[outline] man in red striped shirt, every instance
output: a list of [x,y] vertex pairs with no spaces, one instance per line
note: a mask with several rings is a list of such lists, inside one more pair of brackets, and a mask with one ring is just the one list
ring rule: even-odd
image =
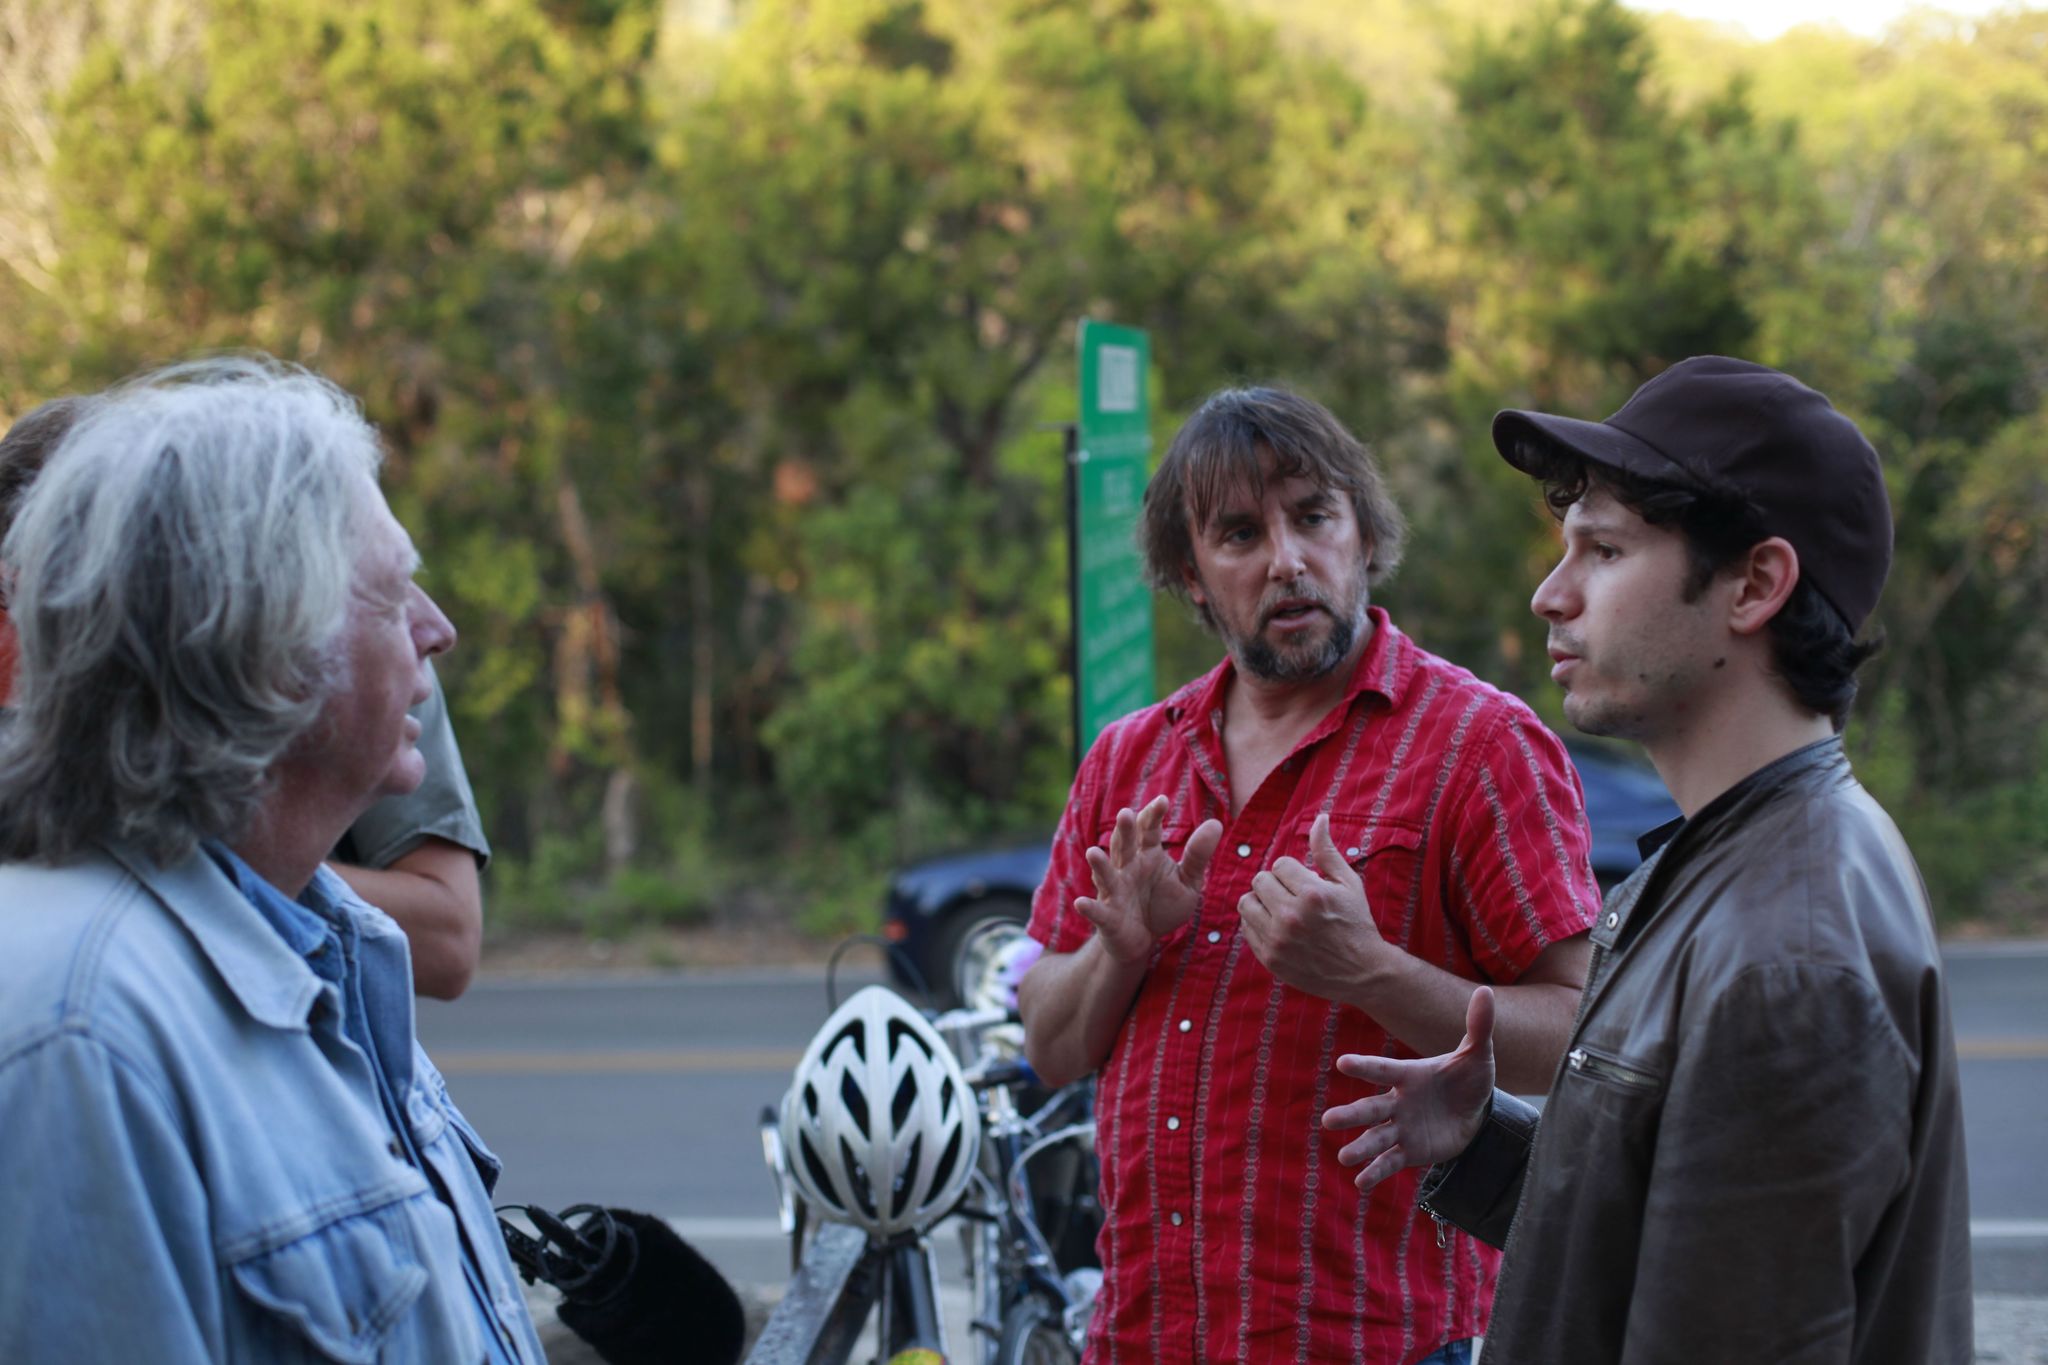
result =
[[1019,987],[1031,1063],[1054,1085],[1097,1072],[1105,1278],[1089,1340],[1090,1361],[1465,1361],[1486,1324],[1498,1253],[1417,1213],[1413,1171],[1358,1196],[1319,1120],[1324,1109],[1367,1092],[1333,1070],[1337,1054],[1432,1055],[1458,1045],[1472,980],[1496,986],[1498,1058],[1506,1089],[1546,1089],[1570,1028],[1588,958],[1585,935],[1599,906],[1578,779],[1561,745],[1523,704],[1411,643],[1368,598],[1399,561],[1404,525],[1367,450],[1322,406],[1281,390],[1218,392],[1181,428],[1146,493],[1143,538],[1153,584],[1188,600],[1228,650],[1215,670],[1104,730],[1081,765],[1032,914],[1031,932],[1048,950]]

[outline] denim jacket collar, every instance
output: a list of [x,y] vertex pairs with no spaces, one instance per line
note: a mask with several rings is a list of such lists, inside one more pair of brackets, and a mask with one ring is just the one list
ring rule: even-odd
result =
[[126,868],[194,938],[228,988],[253,1020],[276,1029],[303,1031],[323,984],[305,960],[276,932],[211,858],[197,849],[173,866],[160,866],[127,843],[107,841],[106,851]]

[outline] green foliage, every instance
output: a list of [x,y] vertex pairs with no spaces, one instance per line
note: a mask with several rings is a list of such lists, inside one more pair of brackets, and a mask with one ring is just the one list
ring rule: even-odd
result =
[[821,939],[836,939],[851,934],[879,932],[883,898],[888,878],[887,870],[835,851],[819,856],[808,878],[792,892],[796,902],[795,924],[802,932]]
[[[1922,14],[1879,43],[1808,29],[1767,45],[1603,0],[780,0],[672,7],[645,0],[219,0],[27,0],[1,17],[0,413],[204,348],[254,345],[318,367],[361,396],[388,439],[387,485],[464,640],[443,671],[494,841],[493,923],[573,925],[608,934],[715,913],[741,888],[794,902],[815,929],[869,926],[889,866],[978,838],[1050,828],[1070,774],[1062,472],[1053,424],[1072,418],[1074,325],[1092,315],[1152,332],[1161,445],[1181,412],[1219,384],[1278,379],[1311,391],[1375,444],[1416,530],[1387,601],[1419,639],[1553,709],[1528,593],[1555,550],[1549,522],[1485,435],[1496,407],[1530,404],[1598,416],[1670,360],[1705,349],[1749,354],[1815,381],[1879,438],[1898,515],[1897,570],[1879,615],[1889,637],[1851,736],[1862,768],[1920,849],[1945,912],[1996,915],[2041,893],[2048,629],[2048,14],[2021,9],[1967,24]],[[1169,604],[1158,630],[1163,685],[1211,663],[1214,645]]]
[[589,873],[601,855],[599,832],[594,822],[578,833],[544,833],[525,851],[496,853],[491,864],[488,920],[493,930],[512,928],[598,928]]
[[706,869],[702,866],[672,866],[662,871],[625,866],[614,872],[603,896],[608,915],[634,923],[693,925],[709,921],[716,907],[715,888],[705,885]]
[[658,781],[648,796],[648,823],[664,833],[658,846],[644,850],[639,861],[620,864],[603,873],[602,827],[592,821],[573,833],[543,833],[526,855],[500,853],[493,861],[489,920],[493,929],[573,929],[613,939],[640,927],[702,925],[715,919],[740,888],[760,880],[762,871],[748,860],[730,853],[713,840],[707,811],[680,785]]
[[2048,825],[2048,734],[2037,730],[2017,745],[2015,774],[1964,790],[1934,788],[1918,780],[1920,740],[1912,723],[1908,693],[1897,689],[1884,693],[1851,741],[1858,776],[1890,811],[1916,855],[1938,915],[1946,921],[1967,918],[2016,932],[2036,929],[2043,896],[2048,894],[2048,849],[2040,834]]

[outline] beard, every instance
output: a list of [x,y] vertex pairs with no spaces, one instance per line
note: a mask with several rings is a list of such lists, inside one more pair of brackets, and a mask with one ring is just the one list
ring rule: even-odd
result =
[[[1298,581],[1262,600],[1253,630],[1240,632],[1217,616],[1215,628],[1240,669],[1266,682],[1303,683],[1325,678],[1347,659],[1364,627],[1369,599],[1366,564],[1361,562],[1345,595],[1349,602],[1339,603],[1307,581]],[[1314,602],[1330,615],[1332,623],[1321,639],[1276,647],[1264,634],[1279,601],[1291,599]]]
[[1548,648],[1568,652],[1578,658],[1580,669],[1592,675],[1589,683],[1582,683],[1577,691],[1565,684],[1562,708],[1566,720],[1581,733],[1600,737],[1635,740],[1642,719],[1635,708],[1617,704],[1613,698],[1601,696],[1598,691],[1598,666],[1588,660],[1588,647],[1582,639],[1562,629],[1552,629],[1547,644]]
[[1333,617],[1333,623],[1319,645],[1298,646],[1283,650],[1275,647],[1261,635],[1253,635],[1231,643],[1238,666],[1266,682],[1307,682],[1327,676],[1345,659],[1356,639],[1358,627],[1355,622]]
[[1694,642],[1705,632],[1687,616],[1688,604],[1680,603],[1658,620],[1655,628],[1624,641],[1614,642],[1589,654],[1587,642],[1568,632],[1552,630],[1550,645],[1576,655],[1581,663],[1566,686],[1562,709],[1566,720],[1580,733],[1650,744],[1682,717],[1714,666]]
[[1566,719],[1577,731],[1592,736],[1640,742],[1649,736],[1649,717],[1643,709],[1604,699],[1584,697],[1567,692],[1562,707]]

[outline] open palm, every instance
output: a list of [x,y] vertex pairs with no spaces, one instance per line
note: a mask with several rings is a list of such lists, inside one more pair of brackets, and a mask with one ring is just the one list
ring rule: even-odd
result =
[[1107,951],[1116,960],[1130,962],[1149,955],[1157,941],[1194,917],[1200,908],[1203,877],[1223,831],[1220,822],[1208,820],[1192,834],[1178,860],[1165,849],[1161,836],[1168,799],[1160,795],[1137,811],[1126,808],[1120,811],[1107,849],[1091,848],[1085,853],[1097,894],[1076,899],[1074,907],[1097,927]]
[[1481,985],[1474,991],[1468,1007],[1466,1035],[1455,1051],[1428,1059],[1405,1059],[1349,1054],[1338,1058],[1337,1067],[1345,1075],[1386,1087],[1384,1092],[1326,1110],[1321,1121],[1326,1129],[1364,1128],[1364,1132],[1339,1151],[1339,1161],[1346,1166],[1364,1165],[1354,1182],[1364,1192],[1401,1169],[1449,1160],[1464,1151],[1477,1135],[1493,1090],[1495,1072],[1491,1034],[1495,1018],[1492,989]]

